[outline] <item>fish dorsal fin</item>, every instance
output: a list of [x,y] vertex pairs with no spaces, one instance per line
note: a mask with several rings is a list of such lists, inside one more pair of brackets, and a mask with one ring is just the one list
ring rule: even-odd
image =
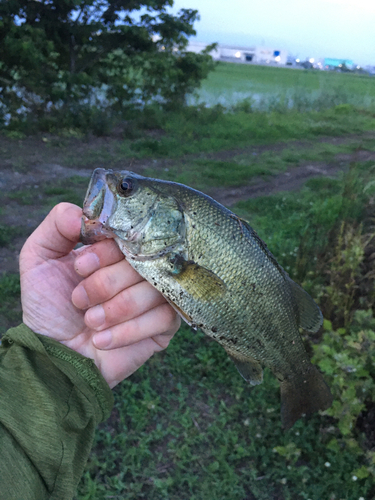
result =
[[310,332],[317,332],[321,326],[323,322],[322,314],[318,306],[306,291],[301,288],[300,286],[290,279],[289,280],[291,286],[293,295],[296,301],[298,307],[299,319],[299,326],[304,329]]
[[225,348],[230,358],[234,363],[237,369],[241,375],[246,381],[252,385],[256,385],[260,384],[263,380],[263,370],[259,362],[253,358],[249,356],[244,356],[239,353],[226,348]]
[[170,261],[172,265],[173,269],[171,273],[173,277],[181,286],[188,293],[195,299],[198,300],[208,301],[213,300],[225,293],[226,287],[222,279],[210,270],[197,264],[195,261],[187,261],[179,255],[175,255]]

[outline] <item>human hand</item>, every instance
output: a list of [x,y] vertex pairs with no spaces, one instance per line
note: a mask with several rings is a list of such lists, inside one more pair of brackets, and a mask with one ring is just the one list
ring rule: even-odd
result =
[[113,240],[105,240],[74,251],[80,233],[82,210],[77,206],[62,202],[55,207],[27,240],[20,255],[21,297],[24,323],[34,331],[53,338],[87,357],[92,358],[111,388],[135,371],[156,352],[165,349],[180,325],[180,319],[158,291],[147,282],[129,265]]

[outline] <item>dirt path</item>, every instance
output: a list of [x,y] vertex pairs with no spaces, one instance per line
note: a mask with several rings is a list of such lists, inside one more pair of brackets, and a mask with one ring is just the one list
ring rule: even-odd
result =
[[310,162],[297,167],[293,167],[282,173],[271,177],[267,180],[261,179],[255,179],[251,185],[242,186],[237,188],[222,188],[209,190],[208,194],[224,205],[230,207],[239,201],[257,197],[271,195],[281,191],[292,191],[300,189],[308,179],[319,177],[335,177],[338,173],[346,170],[349,166],[351,162],[364,161],[375,161],[375,152],[360,150],[351,155],[340,154],[335,156],[335,161],[330,163],[318,162]]
[[[196,155],[188,155],[181,159],[154,159],[150,158],[138,159],[129,158],[121,154],[120,148],[121,140],[115,137],[83,139],[69,139],[57,137],[46,137],[42,136],[28,137],[19,141],[6,139],[0,135],[0,191],[7,192],[21,189],[27,186],[36,186],[54,179],[63,179],[76,175],[89,178],[93,169],[99,166],[107,168],[122,169],[130,169],[139,173],[150,167],[161,170],[177,164],[187,164],[192,161],[203,158],[212,160],[229,161],[241,154],[258,155],[267,152],[271,152],[277,155],[287,148],[303,149],[311,147],[316,144],[327,143],[337,146],[357,142],[360,149],[362,140],[375,139],[375,133],[370,132],[359,135],[348,135],[344,137],[320,137],[313,141],[291,141],[265,145],[231,149],[212,153],[204,153]],[[311,172],[317,167],[323,176],[325,171],[329,172],[332,165],[328,165],[316,162],[300,167],[306,170],[306,179],[311,177]],[[275,192],[275,186],[266,181],[258,185],[262,196]],[[338,161],[346,163],[354,160],[353,155],[337,155],[334,164]],[[280,189],[284,189],[284,183],[276,181],[276,177],[288,176],[288,173],[297,172],[299,167],[274,177],[276,185],[280,185]],[[358,153],[363,156],[370,152],[363,150]]]
[[[324,176],[334,177],[341,171],[347,169],[352,161],[375,161],[375,152],[360,148],[362,140],[375,138],[375,134],[365,134],[361,136],[333,137],[320,138],[316,141],[298,141],[279,143],[271,145],[259,146],[185,157],[179,160],[163,159],[147,159],[132,161],[118,154],[118,138],[98,139],[95,143],[73,140],[55,147],[46,147],[42,137],[28,138],[22,141],[4,142],[4,138],[0,138],[0,227],[21,227],[21,234],[8,245],[0,247],[0,271],[16,272],[18,268],[18,255],[26,236],[42,221],[49,209],[45,204],[47,196],[43,191],[43,186],[56,180],[66,186],[71,184],[68,179],[76,175],[83,178],[78,196],[83,197],[84,187],[94,168],[100,166],[123,169],[128,168],[140,173],[151,166],[155,170],[187,164],[198,157],[224,161],[229,161],[241,154],[257,155],[269,151],[276,155],[281,154],[284,148],[308,148],[315,144],[324,142],[336,145],[358,142],[358,149],[352,154],[338,154],[331,162],[307,162],[290,168],[285,172],[264,179],[255,177],[247,186],[205,189],[206,193],[225,205],[230,207],[240,200],[273,194],[279,192],[299,189],[309,178]],[[31,202],[26,203],[12,196],[12,192],[22,192],[22,196],[31,195]],[[98,147],[103,158],[108,157],[108,162],[99,162],[93,151],[98,151]],[[113,154],[114,161],[109,161]],[[47,140],[52,143],[52,139]]]

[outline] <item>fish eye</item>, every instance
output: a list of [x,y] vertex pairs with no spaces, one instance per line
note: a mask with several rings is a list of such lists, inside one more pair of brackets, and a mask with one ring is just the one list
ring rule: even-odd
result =
[[132,179],[128,177],[125,177],[125,178],[121,180],[119,184],[118,189],[120,193],[121,194],[125,196],[130,196],[134,188]]

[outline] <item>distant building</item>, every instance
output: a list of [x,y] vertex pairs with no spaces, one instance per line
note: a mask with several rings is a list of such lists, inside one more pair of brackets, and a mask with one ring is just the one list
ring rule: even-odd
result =
[[354,65],[353,60],[343,59],[329,58],[325,58],[324,61],[324,65],[325,69],[338,69],[344,66],[351,69]]
[[[197,42],[193,41],[195,42],[189,42],[189,44],[187,48],[187,50],[191,52],[198,53],[202,52],[207,46],[208,44]],[[213,59],[216,60],[220,59],[220,51],[218,45],[217,48],[211,51],[210,54]]]
[[[231,62],[236,62],[262,64],[286,65],[288,57],[288,51],[258,46],[246,47],[218,45],[216,49],[210,53],[215,60],[221,60]],[[192,52],[201,52],[206,46],[206,44],[191,41],[186,49]]]

